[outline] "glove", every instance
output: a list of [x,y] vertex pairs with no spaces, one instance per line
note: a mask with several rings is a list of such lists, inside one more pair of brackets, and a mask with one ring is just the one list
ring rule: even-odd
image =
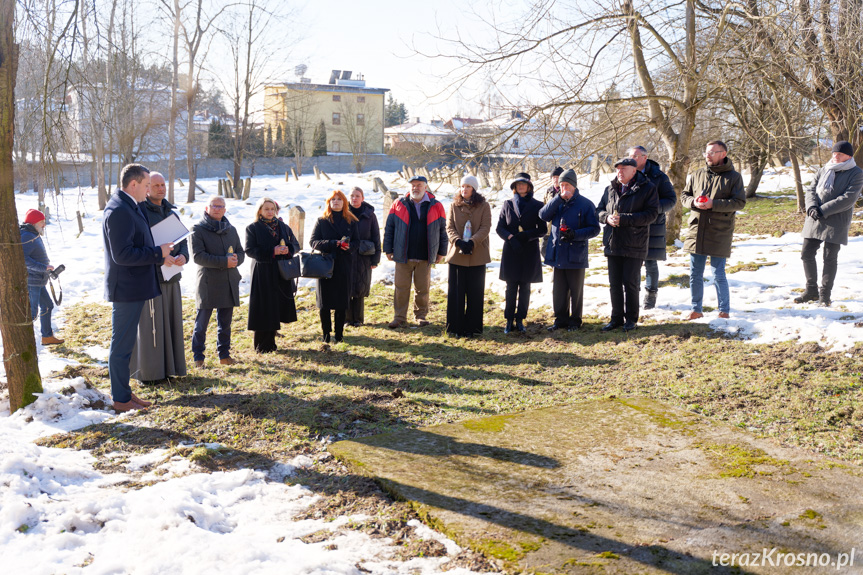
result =
[[458,239],[454,242],[458,250],[464,253],[466,248],[467,242],[464,241],[460,239]]
[[472,240],[467,240],[469,241],[463,241],[462,252],[467,255],[473,254],[472,253],[472,249],[473,251],[474,244]]
[[571,229],[567,229],[566,231],[562,231],[560,234],[561,241],[567,242],[571,242],[575,241],[575,232]]
[[512,249],[516,252],[521,252],[523,248],[523,245],[519,241],[515,235],[513,235],[508,241]]
[[823,218],[823,213],[820,208],[816,206],[811,206],[807,211],[807,215],[813,219],[817,221]]
[[522,231],[517,233],[516,232],[515,236],[519,242],[523,244],[529,241],[529,237],[527,233],[528,232]]

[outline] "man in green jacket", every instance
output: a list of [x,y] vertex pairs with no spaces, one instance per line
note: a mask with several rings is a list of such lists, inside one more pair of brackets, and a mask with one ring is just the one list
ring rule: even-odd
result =
[[702,309],[703,291],[703,274],[706,261],[709,255],[718,299],[719,318],[728,318],[730,310],[729,288],[725,273],[726,260],[730,255],[735,222],[735,212],[745,207],[745,193],[741,175],[735,170],[731,161],[727,156],[727,147],[720,139],[707,143],[705,154],[706,166],[698,170],[688,178],[681,197],[682,206],[690,209],[687,235],[684,245],[684,251],[690,253],[690,266],[691,312],[688,319],[693,320],[703,317]]

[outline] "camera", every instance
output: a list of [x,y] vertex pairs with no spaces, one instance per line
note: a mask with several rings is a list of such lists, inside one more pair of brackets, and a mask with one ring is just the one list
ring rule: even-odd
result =
[[51,271],[48,272],[49,278],[52,280],[57,280],[59,275],[66,269],[65,265],[61,264],[55,268]]

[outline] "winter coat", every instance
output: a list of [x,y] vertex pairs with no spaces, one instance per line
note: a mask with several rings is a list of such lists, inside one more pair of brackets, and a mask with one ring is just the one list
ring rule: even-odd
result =
[[[585,269],[589,268],[588,257],[588,240],[599,235],[600,227],[594,204],[588,199],[580,195],[577,188],[572,197],[565,201],[559,194],[539,211],[539,216],[552,224],[549,242],[546,247],[545,264],[556,268],[567,269]],[[561,237],[560,227],[562,221],[566,223],[567,227],[574,232],[574,238],[570,241],[564,241]]]
[[[744,208],[746,201],[742,177],[734,168],[730,158],[726,158],[725,163],[719,166],[707,166],[698,170],[688,178],[681,197],[681,202],[684,207],[691,209],[688,221],[688,229],[683,249],[685,252],[719,257],[730,257],[736,211]],[[702,210],[696,206],[695,199],[701,195],[707,195],[714,201],[711,210]]]
[[[205,214],[197,225],[193,226],[191,240],[193,260],[197,266],[196,285],[196,309],[219,309],[240,306],[239,287],[241,276],[238,268],[243,263],[245,256],[237,231],[224,216],[219,222]],[[227,267],[228,247],[232,247],[238,259],[238,267],[232,268]]]
[[50,263],[43,241],[40,234],[32,224],[26,223],[20,226],[21,241],[23,249],[26,267],[28,271],[28,287],[44,287],[49,282],[49,277],[47,268]]
[[[480,203],[472,206],[466,204],[458,205],[454,202],[450,207],[447,217],[448,252],[446,258],[447,263],[467,267],[484,265],[491,262],[489,237],[491,229],[491,209],[489,203],[484,200]],[[455,241],[463,239],[465,226],[469,220],[471,224],[471,240],[474,246],[470,254],[465,254],[456,246]]]
[[[148,198],[143,202],[139,203],[140,208],[147,218],[151,228],[168,217],[176,207],[163,198],[160,205],[153,204]],[[187,240],[184,240],[175,245],[171,252],[171,256],[176,257],[183,254],[186,262],[190,260]],[[176,283],[180,281],[182,273],[178,273],[171,278],[167,283]],[[162,274],[161,265],[157,269],[157,275],[160,283],[165,282]]]
[[[289,259],[299,251],[300,246],[290,227],[282,221],[278,219],[278,236],[274,237],[266,223],[260,220],[246,227],[246,254],[253,260],[251,266],[251,281],[247,330],[271,332],[280,330],[281,323],[289,323],[297,320],[294,298],[295,286],[294,280],[282,280],[276,260]],[[282,239],[289,248],[289,254],[274,256],[274,250]]]
[[[543,203],[534,198],[532,191],[525,196],[521,210],[517,204],[517,194],[513,194],[512,198],[505,201],[500,211],[496,232],[505,242],[502,252],[499,278],[503,281],[521,283],[542,283],[542,272],[538,240],[548,232],[548,225],[540,217],[540,211],[543,207]],[[520,227],[525,241],[518,240],[516,245],[506,239],[521,232]]]
[[[332,277],[328,279],[318,279],[316,295],[318,309],[346,310],[349,306],[353,282],[352,277],[353,262],[359,244],[358,227],[356,222],[349,223],[340,213],[333,213],[333,222],[322,217],[317,220],[311,235],[309,244],[311,248],[334,256],[334,264]],[[350,246],[349,250],[343,250],[336,244],[344,237],[348,237]]]
[[360,255],[359,250],[359,244],[353,261],[351,297],[369,297],[372,275],[372,266],[377,266],[380,262],[382,252],[381,248],[380,227],[374,211],[374,207],[364,201],[358,209],[350,208],[352,213],[359,219],[357,223],[358,241],[371,241],[375,247],[375,253],[371,255]]
[[655,185],[659,201],[659,213],[654,221],[650,226],[647,260],[666,260],[666,214],[672,210],[677,202],[677,196],[668,176],[661,170],[658,163],[648,159],[643,174]]
[[[383,247],[383,252],[387,254],[393,254],[395,263],[408,263],[408,244],[410,217],[410,210],[414,210],[413,203],[408,194],[393,203],[386,220]],[[434,264],[438,255],[445,257],[448,243],[446,229],[446,214],[442,205],[436,200],[432,194],[428,193],[430,200],[427,215],[428,261],[430,264]]]
[[855,204],[861,193],[863,186],[863,170],[856,166],[848,170],[836,172],[832,191],[826,191],[822,196],[818,194],[817,185],[820,179],[826,175],[823,168],[818,171],[812,184],[806,191],[806,207],[807,211],[812,207],[819,207],[825,216],[817,221],[807,215],[804,225],[802,234],[804,238],[816,239],[831,243],[847,245],[848,241],[848,235]]
[[105,251],[105,299],[111,302],[124,302],[145,301],[159,296],[161,292],[155,268],[163,263],[161,248],[155,246],[147,219],[134,199],[127,193],[117,190],[109,200],[103,212],[103,240]]
[[548,187],[545,193],[544,200],[544,204],[546,205],[557,196],[560,192],[560,188],[552,185]]
[[[629,257],[643,260],[647,256],[650,224],[654,222],[659,211],[659,203],[656,187],[643,173],[637,172],[625,191],[616,177],[606,189],[597,208],[597,215],[600,223],[605,224],[603,231],[604,255],[609,256]],[[619,225],[615,227],[607,225],[607,218],[616,211],[620,217]]]

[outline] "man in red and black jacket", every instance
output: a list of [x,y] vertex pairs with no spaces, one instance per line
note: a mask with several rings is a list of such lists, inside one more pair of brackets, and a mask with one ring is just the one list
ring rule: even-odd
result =
[[394,319],[388,326],[395,329],[406,323],[411,283],[415,288],[414,314],[420,327],[428,325],[427,317],[429,305],[430,274],[432,264],[443,262],[448,246],[445,209],[428,190],[427,179],[421,175],[410,180],[411,192],[393,203],[386,220],[383,250],[389,261],[395,261]]

